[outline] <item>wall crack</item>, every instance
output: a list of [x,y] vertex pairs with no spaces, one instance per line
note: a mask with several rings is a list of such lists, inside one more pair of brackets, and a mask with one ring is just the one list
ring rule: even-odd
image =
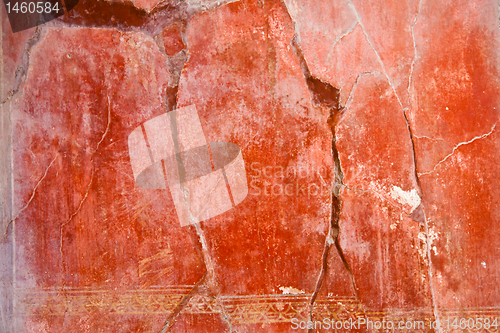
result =
[[367,41],[370,46],[374,52],[377,58],[377,60],[383,72],[397,99],[402,109],[403,105],[399,96],[394,86],[392,81],[387,72],[384,64],[380,55],[373,44],[359,15],[354,5],[351,0],[345,0],[348,2],[348,6],[352,9],[356,16],[358,22],[361,27]]
[[415,35],[414,31],[414,27],[417,21],[421,11],[421,8],[422,0],[420,0],[418,6],[418,11],[414,18],[414,19],[411,25],[411,31],[412,41],[414,49],[414,57],[411,64],[410,73],[408,81],[408,86],[407,90],[408,94],[407,108],[409,108],[410,102],[410,96],[411,96],[410,92],[412,80],[414,69],[415,63],[418,57],[416,43]]
[[[409,135],[413,158],[413,164],[415,181],[417,186],[418,194],[422,199],[423,197],[422,189],[420,183],[419,174],[417,170],[417,164],[415,145],[412,130],[410,125],[410,121],[406,112],[409,106],[405,108],[402,103],[400,98],[385,68],[385,66],[379,54],[373,44],[368,34],[354,5],[351,0],[346,0],[348,4],[353,10],[358,20],[367,41],[375,53],[378,61],[388,82],[392,89],[402,109],[407,128]],[[427,257],[429,264],[428,272],[429,276],[429,284],[430,288],[432,305],[435,318],[438,318],[438,313],[432,278],[432,264],[430,250],[431,249],[427,248]],[[414,58],[412,63],[408,89],[410,88],[413,70],[417,58],[416,41],[414,35],[414,27],[420,14],[421,8],[421,0],[419,4],[418,12],[412,22],[411,28],[412,38],[414,46]],[[422,202],[419,207],[420,207],[423,217],[427,242],[429,242],[429,229],[424,207]]]
[[[220,302],[216,283],[214,266],[210,254],[204,233],[200,223],[195,220],[192,226],[194,228],[193,241],[205,266],[206,271],[205,273],[187,295],[184,296],[172,313],[168,317],[160,333],[170,332],[174,326],[177,319],[184,309],[188,306],[190,301],[197,295],[206,296],[214,300],[220,312],[221,319],[228,325],[230,332],[237,332],[233,327],[230,318],[225,309],[224,305]],[[177,99],[180,80],[185,69],[189,58],[189,43],[186,36],[186,32],[189,27],[189,20],[184,19],[179,22],[181,26],[181,36],[185,47],[173,55],[168,55],[164,47],[161,35],[157,35],[155,39],[159,45],[160,50],[166,57],[167,69],[170,75],[165,97],[165,106],[166,112],[176,110],[177,106]],[[188,188],[183,188],[186,203],[190,203]]]
[[207,282],[208,272],[206,272],[189,292],[188,294],[184,296],[174,309],[167,319],[160,333],[164,333],[170,330],[173,326],[177,318],[185,307],[186,307],[191,299],[199,293],[199,288]]
[[456,152],[456,150],[462,146],[470,144],[476,141],[487,137],[493,133],[495,129],[498,122],[494,124],[489,132],[479,136],[477,136],[468,141],[462,142],[458,144],[453,148],[451,153],[447,155],[436,164],[432,170],[425,172],[419,173],[418,176],[421,176],[428,175],[436,171],[436,169]]
[[196,243],[201,249],[202,254],[201,256],[206,268],[206,272],[202,277],[190,291],[188,294],[183,297],[172,313],[167,319],[160,333],[164,333],[170,331],[173,327],[176,320],[182,311],[186,308],[193,297],[198,295],[205,296],[213,300],[220,312],[219,313],[223,321],[228,325],[230,332],[237,332],[232,325],[231,320],[219,298],[218,291],[218,287],[214,284],[216,284],[214,268],[212,261],[210,257],[204,233],[199,222],[192,225],[195,229],[197,238]]
[[93,182],[94,173],[94,169],[92,169],[91,178],[87,187],[86,191],[77,208],[70,216],[67,221],[61,224],[60,227],[60,248],[61,260],[63,260],[63,228],[72,221],[75,216],[79,213],[82,208],[83,205],[87,198],[91,188],[91,186]]
[[356,20],[351,28],[347,29],[349,30],[347,31],[338,37],[334,42],[327,56],[326,62],[329,66],[331,64],[330,61],[332,54],[333,54],[336,47],[342,40],[343,39],[354,31],[357,26],[358,26],[359,22],[360,21]]
[[6,224],[2,242],[5,238],[6,238],[8,234],[8,230],[10,226],[20,215],[25,209],[27,209],[30,204],[35,196],[37,189],[41,184],[47,175],[49,170],[57,158],[57,154],[52,160],[46,169],[44,173],[35,186],[29,199],[25,205],[21,208],[14,218],[13,218]]
[[340,90],[321,80],[311,75],[306,61],[301,48],[297,40],[296,34],[291,43],[294,50],[297,56],[313,102],[316,107],[326,108],[329,112],[329,117],[327,121],[332,133],[332,148],[331,152],[334,163],[334,168],[335,180],[332,187],[332,193],[331,218],[328,230],[328,234],[325,240],[324,249],[322,257],[322,268],[317,281],[315,289],[311,297],[309,317],[312,321],[314,304],[324,281],[328,266],[328,255],[333,244],[351,280],[353,290],[356,297],[359,301],[358,289],[356,285],[355,278],[350,266],[344,254],[339,241],[340,228],[339,223],[342,206],[340,194],[340,190],[344,186],[343,181],[344,175],[342,170],[337,147],[336,127],[344,114],[346,109],[340,105],[339,101],[340,95]]

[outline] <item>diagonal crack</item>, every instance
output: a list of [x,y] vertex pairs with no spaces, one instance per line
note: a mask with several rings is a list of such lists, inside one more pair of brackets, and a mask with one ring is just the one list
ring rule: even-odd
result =
[[[18,67],[16,71],[15,85],[13,90],[9,94],[6,100],[1,104],[3,104],[12,99],[12,98],[18,91],[22,83],[26,81],[28,69],[29,69],[29,62],[32,48],[37,44],[41,36],[42,29],[39,25],[35,30],[33,37],[27,42],[23,56],[23,61]],[[4,238],[11,223],[16,220],[19,216],[28,206],[33,199],[37,188],[46,176],[49,169],[57,157],[57,154],[47,168],[44,174],[33,190],[31,197],[25,206],[20,210],[16,216],[7,223]],[[95,154],[108,133],[111,121],[111,107],[109,93],[107,97],[108,103],[108,115],[106,128],[100,140],[97,144],[95,149],[91,152],[91,156]],[[84,198],[75,212],[71,215],[70,219],[61,225],[61,236],[62,234],[62,227],[71,221],[72,218],[76,215],[88,194],[88,189]],[[62,253],[62,237],[61,239],[61,255]],[[91,180],[88,187],[90,187],[92,180]],[[92,177],[94,173],[92,169]]]
[[21,208],[14,218],[13,218],[6,224],[3,238],[5,239],[7,236],[8,231],[9,227],[20,215],[29,205],[32,201],[35,196],[37,189],[40,185],[47,175],[49,170],[57,158],[57,154],[52,160],[46,169],[44,173],[35,186],[29,199],[25,205]]
[[[348,110],[351,104],[354,97],[355,92],[358,84],[362,77],[366,75],[375,75],[380,73],[377,71],[372,71],[370,72],[363,72],[358,75],[352,87],[344,107],[344,109]],[[343,90],[341,89],[340,89],[339,93]],[[339,122],[340,124],[340,119]]]
[[219,301],[218,293],[213,292],[219,288],[216,288],[215,271],[213,263],[209,252],[208,247],[205,236],[200,224],[196,223],[194,226],[199,239],[199,241],[202,247],[203,259],[205,263],[207,270],[208,279],[207,283],[207,287],[209,291],[213,296],[217,305],[221,310],[221,316],[223,320],[227,323],[231,332],[236,332],[233,328],[232,324],[223,304]]
[[370,46],[374,52],[377,58],[377,60],[385,76],[395,95],[401,107],[403,108],[403,105],[399,96],[393,84],[392,80],[389,76],[386,70],[385,65],[383,62],[381,57],[368,34],[366,29],[354,5],[351,0],[346,0],[348,4],[348,6],[352,9],[356,16],[358,22],[361,27],[367,41]]
[[200,224],[198,223],[193,224],[195,229],[197,238],[196,241],[197,245],[201,247],[201,255],[206,268],[206,272],[202,277],[190,291],[181,301],[176,307],[172,313],[167,319],[160,333],[164,333],[170,331],[174,325],[176,320],[182,311],[186,308],[193,297],[199,294],[202,289],[214,300],[220,312],[222,319],[228,326],[231,332],[237,332],[233,327],[229,316],[224,306],[220,300],[219,297],[215,283],[214,267],[209,252],[205,236]]
[[90,180],[85,193],[79,204],[77,208],[70,216],[67,221],[61,224],[60,227],[60,248],[61,260],[63,260],[63,230],[66,225],[69,224],[78,213],[81,209],[88,196],[89,193],[93,182],[94,173],[94,169],[92,169],[91,179]]
[[42,27],[37,27],[34,32],[33,36],[27,41],[22,57],[21,65],[20,63],[16,69],[15,76],[14,85],[13,89],[9,92],[5,100],[1,103],[2,105],[12,99],[15,94],[19,91],[20,87],[26,80],[28,72],[30,61],[31,51],[34,46],[38,43],[41,37]]
[[109,94],[108,92],[107,97],[108,107],[107,120],[107,124],[105,130],[102,135],[100,140],[97,144],[95,149],[92,151],[91,155],[95,154],[99,148],[100,145],[104,140],[109,131],[111,120],[111,104]]
[[189,303],[194,297],[198,295],[202,295],[202,298],[208,298],[215,301],[216,307],[219,310],[223,320],[228,326],[231,332],[238,332],[233,328],[225,309],[219,299],[207,285],[209,282],[209,275],[207,271],[203,276],[190,291],[188,294],[183,297],[167,320],[160,332],[161,333],[169,332],[174,326],[176,320],[182,311],[187,307]]
[[[95,172],[95,168],[93,165],[93,160],[102,143],[106,137],[108,135],[111,123],[111,103],[109,95],[109,87],[108,85],[107,94],[107,122],[106,127],[100,139],[97,143],[95,149],[91,151],[89,163],[92,165],[90,179],[85,192],[79,204],[76,209],[69,217],[65,222],[61,223],[59,227],[60,229],[60,251],[61,261],[64,267],[63,248],[63,231],[65,226],[68,225],[81,210],[83,206],[86,201],[91,189],[93,183]],[[109,77],[111,70],[107,72],[107,77]],[[111,58],[115,55],[113,54]]]
[[327,65],[331,65],[330,60],[333,54],[336,47],[342,40],[343,39],[354,31],[357,26],[358,26],[359,22],[357,19],[352,26],[345,32],[339,36],[337,38],[333,43],[333,44],[327,56],[326,61]]
[[[39,42],[41,35],[42,29],[39,25],[35,30],[33,37],[27,42],[21,63],[16,70],[16,75],[14,88],[9,94],[6,100],[1,103],[3,104],[12,99],[13,96],[19,91],[20,87],[26,80],[29,67],[31,51],[34,46]],[[49,169],[57,157],[57,154],[47,168],[43,176],[36,185],[29,200],[25,206],[20,210],[16,216],[7,223],[4,238],[10,225],[10,224],[18,218],[21,213],[25,210],[33,199],[37,188],[45,177]],[[91,156],[95,154],[108,133],[111,121],[111,107],[109,95],[107,96],[108,104],[108,116],[106,128],[100,140],[97,144],[95,149],[91,152]],[[88,194],[88,188],[85,196],[78,208],[71,216],[70,219],[61,225],[61,245],[60,250],[62,255],[62,230],[63,226],[70,222],[72,219],[80,209]],[[92,178],[89,184],[89,189],[92,182]],[[93,177],[94,170],[92,170],[92,177]]]
[[455,146],[450,154],[447,155],[436,164],[432,170],[418,174],[419,176],[428,175],[436,171],[437,168],[455,153],[457,149],[461,147],[462,146],[470,144],[476,141],[477,140],[487,137],[493,133],[496,127],[497,123],[495,123],[489,132],[479,136],[477,136],[468,141],[462,142]]
[[[96,169],[92,166],[90,180],[85,193],[79,204],[77,208],[70,216],[67,221],[62,223],[60,226],[60,248],[61,260],[63,260],[63,228],[72,221],[74,217],[78,214],[87,198],[90,192],[93,181],[95,170]],[[95,149],[91,151],[90,155],[90,159],[89,163],[92,165],[93,159],[101,144],[109,133],[111,122],[111,103],[109,95],[109,86],[107,92],[107,122],[106,127],[100,139],[97,143]],[[107,77],[109,77],[111,70],[107,72]],[[114,52],[111,57],[111,59],[114,55]]]
[[174,324],[177,318],[185,307],[187,306],[189,302],[199,291],[200,287],[206,283],[208,277],[208,273],[207,271],[189,292],[188,294],[184,296],[174,309],[172,313],[168,317],[160,333],[164,333],[170,330]]

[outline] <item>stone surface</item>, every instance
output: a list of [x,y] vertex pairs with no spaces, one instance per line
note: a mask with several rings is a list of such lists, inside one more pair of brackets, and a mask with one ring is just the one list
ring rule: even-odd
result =
[[[450,1],[410,0],[406,1],[312,0],[256,1],[80,1],[70,13],[37,28],[12,34],[2,6],[0,181],[2,238],[0,244],[0,332],[332,332],[323,321],[423,322],[426,326],[408,329],[413,332],[458,332],[454,328],[428,326],[436,320],[499,318],[499,231],[500,211],[499,56],[500,36],[498,3],[490,0]],[[360,325],[336,331],[355,332],[393,331]],[[498,332],[497,327],[467,331]],[[323,324],[308,328],[309,319]]]

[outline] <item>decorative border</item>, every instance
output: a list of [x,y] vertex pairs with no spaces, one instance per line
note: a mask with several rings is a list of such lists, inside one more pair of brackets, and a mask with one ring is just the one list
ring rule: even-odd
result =
[[52,315],[56,316],[69,315],[82,315],[94,312],[104,312],[110,314],[117,314],[121,315],[132,314],[160,314],[171,313],[190,289],[180,287],[179,288],[137,290],[73,290],[41,291],[16,291],[15,296],[17,305],[15,310],[24,315]]
[[[119,290],[66,290],[16,291],[16,311],[22,315],[79,316],[99,312],[118,315],[147,314],[171,314],[193,286],[180,286],[159,289]],[[285,323],[295,319],[308,322],[311,294],[289,295],[278,294],[278,295],[232,296],[222,296],[218,299],[197,295],[191,298],[183,310],[184,313],[195,314],[219,314],[225,312],[232,324]],[[431,310],[387,310],[380,312],[364,310],[360,302],[353,297],[329,297],[316,300],[313,310],[313,320],[321,321],[327,318],[332,321],[356,321],[360,318],[366,318],[373,321],[425,321],[425,330],[412,330],[412,332],[427,332],[430,322],[434,320]],[[500,323],[500,308],[469,308],[451,310],[445,309],[440,311],[440,315],[451,320],[464,318],[466,319],[489,318],[492,323],[495,318]],[[499,328],[480,329],[466,330],[470,332],[500,332]],[[464,330],[450,328],[447,332],[463,332]]]

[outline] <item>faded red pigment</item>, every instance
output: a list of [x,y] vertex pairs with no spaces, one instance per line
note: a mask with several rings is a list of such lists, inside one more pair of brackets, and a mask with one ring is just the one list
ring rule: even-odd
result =
[[[414,332],[458,332],[460,328],[432,328],[432,321],[450,318],[494,320],[500,316],[500,167],[499,9],[497,1],[362,0],[206,1],[80,1],[74,9],[46,24],[13,34],[2,5],[1,110],[1,214],[2,218],[0,332],[293,332],[292,318],[302,322],[330,320],[423,321],[426,326]],[[246,170],[248,196],[229,210],[195,224],[181,226],[170,191],[139,187],[133,175],[128,143],[131,132],[156,116],[194,104],[207,142],[228,142],[239,146]],[[379,331],[362,326],[342,331],[362,332]],[[302,331],[328,332],[332,329],[303,327]]]

